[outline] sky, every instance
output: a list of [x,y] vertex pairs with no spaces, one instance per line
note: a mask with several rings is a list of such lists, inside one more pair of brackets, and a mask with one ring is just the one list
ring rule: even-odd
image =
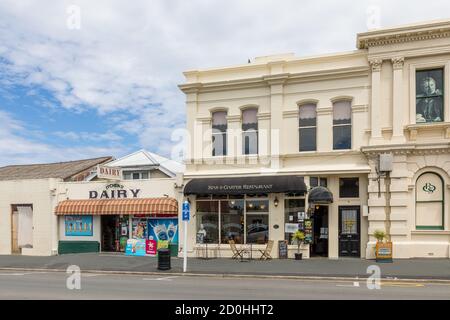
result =
[[131,1],[111,0],[33,0],[0,0],[0,165],[54,162],[104,156],[119,157],[143,148],[170,158],[173,147],[180,143],[171,137],[174,130],[185,128],[185,96],[176,86],[184,82],[183,71],[245,63],[256,56],[293,52],[298,56],[304,56],[356,50],[356,33],[379,27],[386,27],[430,20],[450,18],[450,1],[441,1],[325,0],[302,1],[296,0],[135,0]]

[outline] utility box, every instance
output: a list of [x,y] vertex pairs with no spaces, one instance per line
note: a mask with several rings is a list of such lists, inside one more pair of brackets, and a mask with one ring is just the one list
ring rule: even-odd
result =
[[393,155],[391,154],[380,154],[379,157],[379,172],[391,172],[393,169]]

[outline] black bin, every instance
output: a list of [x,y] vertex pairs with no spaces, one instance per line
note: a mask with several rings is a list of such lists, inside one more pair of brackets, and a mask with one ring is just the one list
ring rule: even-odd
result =
[[158,250],[158,269],[161,270],[170,270],[171,268],[171,258],[170,249],[163,249],[163,248]]

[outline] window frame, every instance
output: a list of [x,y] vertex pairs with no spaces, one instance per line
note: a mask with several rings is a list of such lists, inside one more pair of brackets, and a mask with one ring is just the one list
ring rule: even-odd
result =
[[[225,130],[223,131],[218,128],[214,126],[214,115],[218,113],[225,113],[225,117],[228,117],[228,111],[226,110],[216,110],[211,113],[211,131],[212,129],[211,138],[211,153],[212,157],[222,157],[227,156],[228,152],[228,146],[227,142],[228,136],[228,119],[226,122],[225,126]],[[222,140],[223,138],[222,153],[220,154],[216,154],[216,151],[214,145],[214,141],[216,137],[221,137]]]
[[[241,123],[241,129],[242,149],[241,151],[242,155],[258,155],[259,153],[259,128],[258,113],[259,111],[257,107],[250,107],[242,110],[241,113],[242,120]],[[250,129],[245,129],[244,126],[244,113],[251,110],[256,110],[256,129],[248,128]],[[252,153],[250,152],[251,148],[250,145],[250,141],[248,147],[248,152],[247,154],[246,145],[246,133],[254,133],[256,137],[256,153]]]
[[[360,177],[339,177],[339,198],[342,199],[359,199],[361,195],[360,189],[361,185],[360,184],[361,180]],[[356,179],[358,184],[358,194],[357,196],[345,197],[345,196],[343,197],[341,193],[341,180],[345,180],[346,179]]]
[[[446,70],[445,66],[441,66],[443,67],[427,68],[419,68],[415,70],[414,78],[415,80],[415,87],[414,94],[415,100],[414,102],[416,107],[415,112],[416,116],[417,114],[417,102],[419,99],[421,100],[426,99],[430,97],[441,97],[442,99],[442,116],[441,121],[418,122],[417,121],[417,117],[415,123],[418,124],[432,124],[436,123],[437,124],[445,122],[446,116],[446,98],[445,100],[446,94]],[[442,73],[442,91],[443,91],[441,95],[437,95],[426,97],[422,97],[420,99],[417,95],[418,94],[417,89],[417,74],[420,72],[428,72],[433,71],[441,71]]]
[[[318,103],[314,102],[305,103],[307,102],[300,104],[298,104],[298,123],[297,121],[298,127],[298,135],[299,139],[298,148],[299,152],[316,152],[317,150],[317,104]],[[314,121],[315,119],[315,123],[314,126],[302,126],[300,123],[300,111],[302,107],[308,106],[312,106],[313,105],[314,106],[315,116]],[[314,129],[314,135],[315,141],[313,150],[301,150],[302,133],[301,135],[302,128],[303,129]]]
[[[211,196],[209,200],[205,198],[196,200],[196,211],[195,215],[197,215],[197,202],[218,202],[218,243],[210,243],[216,245],[227,245],[222,243],[222,221],[221,214],[222,216],[221,207],[221,201],[228,202],[233,200],[240,201],[244,201],[244,210],[243,214],[244,220],[244,239],[242,245],[246,245],[251,243],[247,243],[247,201],[255,200],[256,201],[267,201],[267,212],[260,212],[248,213],[249,216],[254,215],[266,215],[268,220],[267,231],[267,239],[270,240],[270,200],[267,195],[260,197],[253,197],[248,195],[244,195],[244,197],[239,196],[235,197],[231,196],[227,196],[222,199],[215,199]],[[198,226],[196,221],[196,235],[198,231]],[[201,243],[197,243],[196,239],[196,245],[201,245]],[[251,244],[256,244],[255,242]]]
[[[430,230],[428,231],[439,230],[445,230],[445,182],[442,176],[436,172],[430,171],[426,171],[428,172],[424,172],[418,176],[415,182],[415,229],[419,231],[425,231]],[[438,201],[433,200],[431,201],[418,201],[417,198],[418,198],[417,191],[418,191],[417,187],[417,183],[421,177],[426,174],[432,174],[439,177],[441,183],[442,193],[442,200]],[[438,203],[441,203],[441,226],[429,226],[417,225],[417,203]]]
[[[332,140],[333,146],[333,150],[352,150],[353,146],[353,115],[352,111],[353,101],[350,99],[337,99],[332,101],[332,122],[333,120],[332,129],[332,134],[333,138]],[[350,114],[349,123],[337,124],[333,123],[335,122],[334,116],[335,108],[335,104],[339,103],[341,102],[346,102],[349,104]],[[336,139],[334,129],[336,128],[340,128],[343,127],[350,127],[350,144],[349,148],[336,148],[335,143],[336,143]]]

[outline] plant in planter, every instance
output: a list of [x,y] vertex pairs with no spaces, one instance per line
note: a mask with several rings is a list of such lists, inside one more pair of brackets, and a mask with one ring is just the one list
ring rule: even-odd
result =
[[384,231],[380,230],[376,230],[374,233],[374,236],[377,240],[377,242],[383,242],[383,241],[386,237],[386,233]]
[[305,239],[305,233],[299,230],[295,232],[292,238],[292,241],[297,243],[298,249],[296,254],[295,255],[295,260],[302,260],[302,253],[300,253],[300,247],[303,243]]

